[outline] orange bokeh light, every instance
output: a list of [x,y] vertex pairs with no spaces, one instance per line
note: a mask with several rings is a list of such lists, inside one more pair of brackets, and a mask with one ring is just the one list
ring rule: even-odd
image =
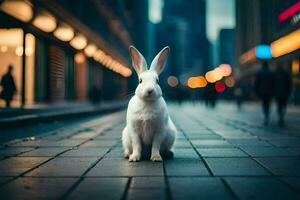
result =
[[222,64],[217,67],[221,70],[222,74],[223,77],[230,76],[232,72],[232,67],[228,64]]
[[206,86],[207,84],[207,83],[206,79],[202,76],[198,76],[196,77],[190,77],[187,82],[188,87],[193,88],[202,88]]

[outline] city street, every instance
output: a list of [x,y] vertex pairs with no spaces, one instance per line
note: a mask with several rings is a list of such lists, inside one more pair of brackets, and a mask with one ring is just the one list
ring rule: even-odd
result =
[[[262,126],[262,119],[260,108],[257,104],[246,105],[239,112],[234,104],[219,102],[215,109],[207,108],[201,103],[169,104],[170,113],[178,129],[177,139],[174,150],[175,158],[161,162],[154,162],[146,160],[134,163],[123,158],[121,138],[121,132],[125,124],[126,110],[98,116],[93,115],[72,121],[57,121],[22,128],[24,135],[20,134],[20,130],[13,131],[9,130],[1,131],[0,138],[4,138],[0,150],[0,189],[1,199],[173,199],[300,199],[300,193],[300,111],[296,108],[289,108],[285,127],[278,127],[275,109],[273,109],[270,126]],[[11,141],[4,141],[8,133]]]

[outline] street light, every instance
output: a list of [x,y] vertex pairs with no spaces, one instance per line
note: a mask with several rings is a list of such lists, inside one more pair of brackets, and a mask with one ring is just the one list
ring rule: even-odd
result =
[[65,24],[61,24],[54,32],[55,33],[53,33],[56,38],[62,41],[67,42],[71,40],[74,36],[74,31],[69,25]]
[[4,2],[0,4],[0,9],[4,12],[24,22],[28,22],[32,19],[33,15],[33,10],[31,4],[28,3],[24,1],[18,0],[14,0],[16,1],[4,1]]
[[88,44],[84,50],[85,54],[89,57],[92,57],[97,50],[97,49],[96,45],[92,44],[89,44],[89,46]]
[[76,36],[70,41],[70,45],[76,49],[78,50],[82,50],[87,44],[87,39],[82,35],[78,35]]
[[296,50],[300,48],[300,28],[295,31],[271,43],[271,48],[272,56],[275,58],[285,55]]
[[54,31],[57,25],[56,20],[52,15],[45,11],[41,11],[34,19],[32,23],[34,26],[43,31],[48,33]]

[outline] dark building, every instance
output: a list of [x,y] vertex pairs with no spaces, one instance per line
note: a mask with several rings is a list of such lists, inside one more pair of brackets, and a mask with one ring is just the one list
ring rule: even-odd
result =
[[[171,52],[167,68],[163,75],[165,81],[169,75],[173,75],[183,80],[182,76],[186,74],[201,74],[206,71],[206,69],[209,65],[209,54],[208,41],[206,35],[206,9],[204,0],[193,0],[189,1],[177,0],[176,1],[170,0],[165,0],[163,9],[162,22],[156,25],[156,53],[165,46],[169,45],[171,49]],[[168,87],[166,84],[162,87]]]
[[218,41],[219,59],[219,63],[217,64],[221,64],[224,63],[229,64],[233,67],[235,67],[235,60],[236,62],[235,53],[235,29],[221,29],[219,35]]
[[299,18],[300,2],[295,0],[288,0],[284,1],[278,0],[267,1],[253,0],[237,0],[236,5],[236,39],[236,53],[237,63],[239,63],[241,74],[241,82],[247,92],[247,98],[251,98],[251,85],[253,81],[254,73],[260,68],[262,59],[257,54],[259,53],[256,48],[260,45],[265,45],[268,47],[263,53],[267,56],[266,58],[272,70],[274,70],[278,67],[284,66],[290,70],[293,74],[294,90],[292,99],[295,103],[300,101],[299,95],[299,88],[300,82],[299,75],[300,42],[295,38],[300,38],[299,23],[300,22]]
[[[87,101],[95,91],[101,91],[102,99],[122,99],[134,88],[135,76],[131,76],[131,61],[128,51],[129,45],[134,44],[142,51],[147,51],[148,5],[148,0],[128,0],[124,1],[118,0],[89,0],[85,1],[75,0],[33,0],[27,1],[21,0],[11,1],[5,0],[0,2],[0,66],[0,78],[5,72],[9,64],[14,65],[14,74],[18,91],[15,101],[15,105],[21,105],[40,103],[78,101]],[[143,36],[139,35],[143,31]]]

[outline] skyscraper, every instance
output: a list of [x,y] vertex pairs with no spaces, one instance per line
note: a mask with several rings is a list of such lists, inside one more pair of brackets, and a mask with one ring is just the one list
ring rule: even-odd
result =
[[205,71],[209,64],[209,56],[208,43],[206,35],[206,21],[205,19],[206,15],[205,0],[192,0],[188,1],[178,0],[165,0],[164,3],[162,18],[162,22],[156,26],[156,51],[167,45],[171,46],[171,54],[169,60],[169,66],[164,75],[165,76],[174,75],[179,77],[185,74],[200,74]]

